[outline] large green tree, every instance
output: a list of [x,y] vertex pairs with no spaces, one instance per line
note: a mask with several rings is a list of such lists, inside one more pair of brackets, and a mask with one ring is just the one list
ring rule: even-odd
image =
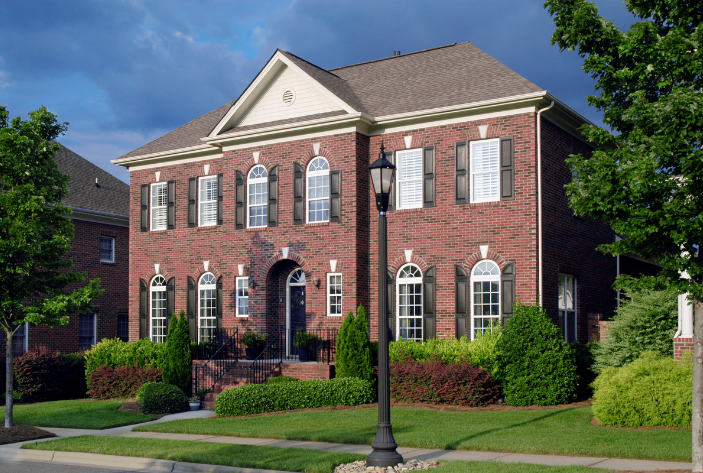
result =
[[[545,6],[554,19],[556,28],[551,41],[561,49],[576,50],[584,60],[583,70],[596,80],[597,95],[588,97],[588,103],[603,112],[603,122],[610,130],[587,125],[581,130],[596,148],[591,157],[572,156],[569,160],[575,179],[566,187],[571,206],[578,214],[587,215],[609,223],[624,239],[600,248],[611,254],[634,253],[657,261],[663,268],[658,278],[681,293],[689,293],[694,302],[693,425],[692,431],[694,472],[703,472],[703,312],[699,303],[703,300],[703,263],[697,252],[703,238],[703,100],[701,92],[703,85],[703,9],[698,1],[676,0],[625,0],[626,7],[638,20],[625,32],[600,16],[593,3],[582,0],[547,0]],[[678,277],[685,271],[690,278]]]
[[43,108],[29,114],[29,120],[23,120],[18,117],[8,120],[9,114],[5,107],[0,106],[0,325],[6,334],[6,394],[5,427],[13,427],[13,335],[24,324],[55,326],[67,323],[69,314],[88,309],[93,299],[100,294],[99,280],[93,280],[82,286],[85,275],[71,270],[72,262],[66,257],[73,235],[73,225],[69,215],[71,210],[60,203],[66,196],[69,177],[60,173],[53,156],[60,147],[54,140],[65,131],[67,123],[58,123],[55,115]]

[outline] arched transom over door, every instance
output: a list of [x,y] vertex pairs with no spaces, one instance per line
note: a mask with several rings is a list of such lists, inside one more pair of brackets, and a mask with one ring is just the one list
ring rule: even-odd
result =
[[290,355],[298,355],[298,350],[294,344],[295,333],[306,331],[306,281],[305,272],[300,268],[296,268],[290,274],[287,281],[287,297],[286,340],[287,350]]

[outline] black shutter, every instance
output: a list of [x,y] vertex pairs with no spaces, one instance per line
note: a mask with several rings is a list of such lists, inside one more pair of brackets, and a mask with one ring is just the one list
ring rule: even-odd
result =
[[330,183],[329,222],[341,222],[341,171],[330,171]]
[[268,227],[276,227],[278,220],[278,166],[274,166],[269,172],[268,185]]
[[167,195],[168,199],[167,216],[167,229],[174,229],[175,227],[175,180],[170,180],[167,184]]
[[467,142],[458,142],[455,146],[455,176],[456,204],[465,204],[469,202],[469,186],[468,151]]
[[[397,171],[396,174],[396,178],[393,180],[396,181],[392,183],[391,192],[389,198],[388,211],[393,211],[395,207],[395,198],[396,192],[395,188],[397,185]],[[385,158],[392,163],[395,164],[395,155],[393,151],[384,151]]]
[[188,191],[188,227],[195,227],[197,224],[197,178],[193,177],[194,178],[189,178]]
[[223,225],[223,174],[217,174],[217,190],[218,194],[217,207],[217,225]]
[[195,281],[192,277],[188,276],[187,281],[187,317],[189,329],[189,333],[192,341],[197,342],[198,338],[197,329],[197,290]]
[[236,183],[235,202],[236,206],[235,211],[235,219],[236,229],[243,229],[245,226],[245,207],[244,209],[245,191],[244,176],[242,172],[236,170],[235,174],[236,178]]
[[456,338],[466,337],[470,338],[470,316],[469,283],[469,277],[465,270],[460,265],[455,265],[455,302]]
[[424,320],[423,335],[423,340],[426,340],[436,338],[436,266],[432,266],[425,273],[423,277],[423,316]]
[[423,207],[435,207],[435,149],[434,145],[429,147],[425,147],[423,153]]
[[395,281],[392,274],[391,275],[390,270],[387,275],[387,314],[389,333],[389,341],[396,341],[395,332],[396,328],[395,317]]
[[167,320],[171,321],[170,320],[175,313],[175,277],[173,277],[168,280],[166,289],[166,310]]
[[222,329],[222,313],[223,295],[222,276],[220,276],[217,281],[216,286],[216,326],[218,329]]
[[298,163],[294,163],[294,190],[293,213],[293,223],[296,225],[304,224],[305,219],[304,216],[304,205],[303,182],[304,176],[303,167]]
[[147,283],[144,279],[140,279],[139,308],[139,338],[141,339],[149,337],[149,317],[148,294],[148,287]]
[[500,178],[501,200],[514,200],[514,170],[513,147],[513,137],[505,137],[500,139],[500,154],[501,159]]
[[149,230],[149,184],[143,184],[141,187],[140,217],[140,227],[142,232],[145,232]]
[[515,263],[507,264],[501,276],[501,302],[502,322],[504,325],[513,313],[513,305],[515,301]]

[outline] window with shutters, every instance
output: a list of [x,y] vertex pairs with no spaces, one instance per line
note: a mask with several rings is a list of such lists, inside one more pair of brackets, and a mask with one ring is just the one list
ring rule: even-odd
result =
[[342,273],[328,273],[327,278],[327,312],[328,316],[342,316]]
[[470,149],[470,182],[471,202],[475,203],[500,201],[500,139],[491,139],[471,142]]
[[422,149],[414,149],[410,150],[396,151],[397,170],[396,171],[396,193],[397,209],[402,209],[423,208],[423,202],[422,187],[423,173]]
[[27,352],[28,348],[28,330],[29,326],[27,321],[16,330],[13,336],[13,351],[15,356],[21,355]]
[[500,271],[497,265],[493,261],[485,260],[477,263],[472,270],[471,275],[471,339],[474,340],[477,335],[491,330],[500,323]]
[[167,182],[157,183],[151,185],[151,230],[167,230],[167,208],[168,204],[167,187]]
[[108,263],[114,263],[115,259],[115,238],[107,236],[101,236],[99,241],[100,247],[100,261]]
[[316,157],[309,163],[307,173],[307,209],[308,207],[307,220],[308,223],[321,222],[329,222],[329,186],[330,170],[329,165],[326,159],[321,157]]
[[91,348],[96,342],[96,314],[79,314],[79,350],[86,350]]
[[161,343],[166,341],[167,330],[168,326],[166,308],[166,283],[163,276],[158,275],[153,278],[151,283],[150,290],[151,301],[150,306],[150,337],[153,342],[157,343]]
[[573,275],[559,274],[558,304],[559,316],[562,326],[565,340],[570,343],[577,340],[577,333],[576,320],[577,308],[576,289],[577,291],[576,279]]
[[129,320],[127,313],[117,313],[117,337],[124,342],[128,342],[129,334],[128,324]]
[[422,328],[423,314],[422,273],[419,267],[413,264],[405,264],[399,271],[396,279],[397,291],[396,289],[397,305],[397,336],[398,340],[404,340],[423,341],[423,326]]
[[210,273],[204,273],[199,280],[199,299],[198,326],[199,342],[202,342],[214,340],[216,326],[217,326],[216,314],[217,308],[216,281],[214,275]]
[[249,172],[248,179],[248,228],[266,227],[268,224],[267,209],[268,211],[268,173],[263,165],[257,165]]
[[199,226],[212,226],[217,224],[217,201],[218,197],[217,180],[217,176],[208,176],[199,178],[199,201],[198,205],[199,209]]
[[249,314],[249,304],[248,297],[249,299],[248,291],[249,277],[237,277],[236,280],[236,285],[237,289],[236,296],[236,317],[247,317]]

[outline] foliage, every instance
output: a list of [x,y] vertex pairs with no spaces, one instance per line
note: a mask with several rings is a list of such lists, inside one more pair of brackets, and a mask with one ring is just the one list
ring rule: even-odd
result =
[[481,406],[494,403],[498,400],[500,393],[500,387],[487,372],[465,361],[458,363],[446,363],[437,358],[426,362],[419,362],[408,358],[403,361],[390,363],[390,385],[391,397],[397,401],[470,406]]
[[184,392],[191,393],[191,388],[192,370],[191,343],[187,317],[184,310],[180,310],[180,316],[173,315],[169,325],[165,347],[165,359],[163,365],[163,371],[162,375],[164,383],[176,385]]
[[354,316],[351,310],[345,317],[337,335],[335,357],[335,376],[339,378],[346,377],[348,376],[348,366],[350,362],[349,359],[351,355],[349,344],[349,334],[352,332],[354,323]]
[[599,423],[603,425],[626,427],[650,426],[685,427],[691,426],[692,412],[692,372],[691,361],[677,361],[668,356],[664,357],[655,352],[647,352],[630,364],[620,368],[606,368],[594,382],[595,391],[593,405],[593,412]]
[[246,385],[226,390],[218,396],[215,407],[217,417],[227,417],[297,409],[313,408],[342,405],[351,406],[374,402],[374,393],[370,382],[356,378],[331,379],[329,380],[310,380],[259,385]]
[[[79,399],[77,400],[65,400],[26,404],[15,406],[15,413],[17,424],[48,427],[80,429],[103,429],[145,422],[154,419],[142,414],[117,410],[125,403],[121,400],[111,400],[103,401],[88,399]],[[0,406],[0,416],[3,410]]]
[[630,299],[624,299],[613,322],[608,328],[608,335],[594,349],[595,361],[594,370],[599,373],[608,367],[621,367],[633,361],[646,351],[657,351],[664,355],[673,357],[673,346],[672,339],[677,327],[678,311],[678,304],[675,290],[670,288],[663,290],[637,290],[625,289],[624,294]]
[[183,412],[189,410],[189,405],[187,397],[181,389],[174,385],[163,383],[152,383],[143,390],[143,398],[141,411],[146,414],[153,414],[174,413]]
[[86,389],[84,374],[84,358],[77,354],[62,354],[44,349],[30,351],[18,357],[14,358],[13,365],[15,376],[15,389],[20,394],[22,402],[40,402],[80,398],[85,397]]
[[515,406],[534,405],[551,405],[568,403],[574,400],[578,381],[573,350],[563,339],[558,327],[549,319],[543,309],[539,306],[523,305],[519,303],[515,304],[513,316],[509,318],[496,345],[498,353],[498,379],[502,384],[506,404]]
[[[6,336],[6,363],[11,367],[13,358],[12,335],[26,322],[36,325],[56,326],[68,323],[69,314],[90,310],[92,301],[102,293],[98,278],[83,285],[85,274],[72,271],[72,261],[64,256],[69,251],[73,235],[73,222],[68,216],[72,212],[60,202],[66,197],[69,177],[60,173],[53,156],[61,146],[53,141],[65,132],[67,123],[59,123],[54,115],[43,107],[29,114],[29,120],[24,121],[17,117],[8,122],[9,113],[4,106],[0,107],[0,325]],[[13,427],[13,373],[7,373],[5,427]]]
[[211,392],[211,388],[201,388],[196,391],[196,393],[195,398],[200,401],[203,401],[206,395]]
[[589,399],[592,397],[592,389],[591,385],[597,376],[594,370],[594,355],[593,353],[598,342],[593,342],[583,343],[576,341],[570,345],[574,353],[574,357],[576,366],[578,381],[577,396],[578,400]]
[[119,339],[103,339],[84,354],[86,359],[86,369],[85,374],[89,389],[91,374],[101,366],[118,367],[158,368],[162,370],[166,359],[165,354],[166,344],[160,343],[155,343],[149,339],[143,339],[133,342],[125,342]]
[[338,334],[335,359],[336,378],[353,377],[371,381],[374,376],[369,328],[365,313],[363,306],[357,307],[357,315],[355,319],[351,311],[346,317]]
[[282,376],[275,376],[277,377],[272,377],[267,380],[267,384],[278,384],[282,383],[297,382],[301,380],[299,379],[294,377]]
[[307,350],[311,351],[315,349],[317,344],[318,339],[317,335],[312,333],[302,332],[296,332],[294,338],[294,343],[296,347],[303,350]]
[[243,345],[248,348],[258,350],[262,350],[265,346],[265,335],[253,332],[248,332],[243,335],[241,340]]
[[149,385],[157,383],[161,383],[163,381],[157,380],[159,381],[153,381],[147,382],[141,385],[137,391],[135,395],[135,400],[139,402],[143,402],[143,397],[144,391]]
[[161,371],[156,368],[140,368],[131,366],[112,368],[108,366],[102,366],[92,373],[89,392],[90,397],[102,400],[116,398],[130,398],[135,396],[140,386],[148,382],[161,381]]

